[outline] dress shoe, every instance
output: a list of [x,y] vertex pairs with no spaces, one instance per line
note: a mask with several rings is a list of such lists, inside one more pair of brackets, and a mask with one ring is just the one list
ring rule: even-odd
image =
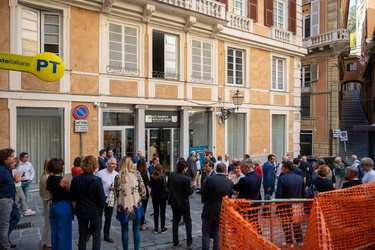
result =
[[109,237],[104,237],[104,239],[103,240],[109,243],[114,243],[114,241],[111,237],[107,236]]

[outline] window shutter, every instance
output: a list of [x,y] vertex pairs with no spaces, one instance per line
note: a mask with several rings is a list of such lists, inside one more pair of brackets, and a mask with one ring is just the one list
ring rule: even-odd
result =
[[356,64],[357,65],[355,61],[353,64],[352,70],[355,71],[357,70]]
[[320,17],[319,13],[320,9],[320,5],[319,0],[316,0],[311,2],[311,36],[314,36],[319,34],[320,32],[319,28],[320,24],[319,22]]
[[273,0],[265,0],[265,25],[268,26],[273,26]]
[[135,28],[129,27],[125,27],[125,33],[124,31],[125,36],[124,38],[125,48],[124,56],[125,62],[125,68],[132,69],[136,69],[138,68],[137,59],[137,31]]
[[224,4],[227,6],[225,7],[228,12],[228,0],[219,0],[219,2]]
[[258,18],[257,7],[257,0],[249,0],[249,12],[248,10],[249,16],[247,16],[255,21],[253,22],[257,22],[258,21],[257,16]]
[[310,66],[311,78],[311,82],[317,81],[318,79],[318,64],[311,64]]
[[290,0],[289,3],[289,31],[293,32],[293,34],[296,34],[296,0]]

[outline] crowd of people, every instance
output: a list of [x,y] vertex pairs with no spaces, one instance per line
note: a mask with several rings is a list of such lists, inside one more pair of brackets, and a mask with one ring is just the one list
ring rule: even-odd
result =
[[[92,237],[92,249],[100,249],[103,231],[103,240],[110,243],[114,242],[110,235],[112,215],[116,207],[116,218],[120,223],[123,249],[129,249],[129,225],[131,221],[133,234],[134,249],[139,249],[141,231],[149,230],[145,225],[145,216],[150,197],[153,208],[154,223],[153,232],[163,234],[167,232],[166,221],[166,210],[167,204],[171,206],[173,217],[172,224],[173,248],[180,248],[182,245],[179,240],[178,230],[181,220],[185,223],[187,248],[192,250],[193,244],[189,197],[195,192],[200,193],[203,205],[202,220],[202,249],[210,249],[210,238],[213,238],[213,249],[219,249],[219,227],[221,203],[222,198],[226,196],[233,198],[255,200],[278,198],[309,198],[309,192],[313,187],[316,192],[326,192],[336,189],[345,188],[375,181],[374,163],[370,157],[363,157],[360,162],[354,154],[352,157],[353,163],[350,167],[337,157],[333,166],[329,167],[323,159],[318,159],[312,167],[304,155],[293,159],[288,154],[282,157],[282,162],[276,164],[276,154],[268,154],[267,161],[263,165],[259,159],[252,160],[246,153],[240,161],[236,158],[230,159],[229,153],[215,158],[212,152],[204,150],[201,157],[199,153],[191,151],[187,159],[179,158],[176,163],[176,172],[170,172],[167,178],[156,152],[149,163],[139,150],[133,159],[129,157],[118,158],[112,149],[99,151],[99,157],[91,155],[84,155],[75,159],[71,171],[73,180],[63,177],[65,162],[56,158],[46,159],[43,172],[39,181],[39,193],[43,202],[44,224],[42,238],[43,250],[52,249],[72,249],[72,221],[76,217],[78,221],[79,234],[78,249],[86,249],[87,242]],[[23,152],[16,159],[13,149],[0,149],[0,246],[6,249],[16,247],[9,240],[9,235],[18,223],[22,214],[26,216],[34,214],[27,206],[27,200],[30,183],[34,177],[34,168],[28,160],[28,153]],[[284,223],[283,227],[288,243],[292,244],[291,223]],[[299,226],[293,225],[297,244],[301,239]],[[249,215],[249,219],[257,220],[257,213]],[[254,208],[262,203],[253,203]],[[260,193],[262,184],[264,193]]]

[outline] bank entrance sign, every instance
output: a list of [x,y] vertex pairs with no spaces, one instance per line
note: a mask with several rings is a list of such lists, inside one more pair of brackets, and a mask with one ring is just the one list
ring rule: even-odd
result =
[[15,54],[6,53],[0,52],[0,69],[5,69],[26,72],[32,73],[33,74],[42,80],[49,82],[57,81],[63,76],[65,71],[65,67],[64,63],[61,58],[56,55],[52,53],[46,52],[41,53],[34,56],[26,56]]

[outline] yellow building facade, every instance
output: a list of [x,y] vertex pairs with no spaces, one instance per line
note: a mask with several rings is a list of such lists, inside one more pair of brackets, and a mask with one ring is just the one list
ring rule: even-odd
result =
[[[3,119],[0,136],[1,146],[15,148],[17,154],[26,151],[40,175],[44,160],[49,157],[65,158],[67,175],[74,159],[82,153],[97,155],[100,149],[112,148],[119,157],[127,155],[133,157],[139,150],[150,159],[155,150],[168,171],[174,171],[177,157],[188,157],[190,150],[200,151],[206,148],[217,156],[229,153],[231,157],[242,158],[245,153],[264,162],[269,153],[276,153],[278,161],[286,152],[297,156],[300,151],[300,137],[301,59],[306,53],[302,39],[302,2],[277,0],[273,1],[229,1],[197,0],[193,1],[153,0],[134,1],[126,0],[78,0],[72,1],[10,0],[0,2],[1,25],[4,33],[0,38],[0,52],[32,56],[42,52],[56,53],[65,62],[65,73],[59,81],[45,82],[28,73],[0,70],[0,110]],[[237,91],[244,97],[243,102],[227,119],[223,119],[223,109],[235,108],[232,98]],[[75,120],[85,120],[87,127],[79,127]],[[79,112],[78,106],[86,108]]]

